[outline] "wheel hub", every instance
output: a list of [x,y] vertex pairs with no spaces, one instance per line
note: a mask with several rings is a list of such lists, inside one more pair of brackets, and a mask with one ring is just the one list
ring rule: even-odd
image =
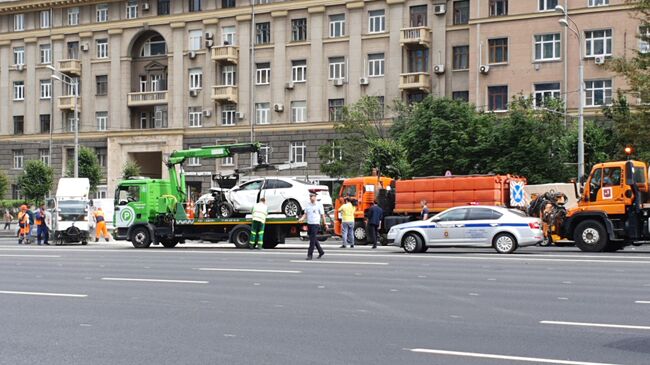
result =
[[598,231],[592,228],[588,228],[583,231],[582,235],[582,239],[586,244],[593,245],[597,243],[600,239]]
[[505,252],[510,251],[512,248],[514,243],[510,237],[506,236],[502,236],[497,239],[496,244],[499,250]]
[[410,236],[406,238],[404,242],[404,246],[407,250],[408,251],[414,251],[416,246],[416,241],[415,237],[411,236]]

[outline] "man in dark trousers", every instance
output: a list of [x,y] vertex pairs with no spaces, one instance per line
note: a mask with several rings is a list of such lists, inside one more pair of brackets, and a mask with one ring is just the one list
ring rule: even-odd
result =
[[317,249],[319,254],[317,258],[323,257],[324,253],[323,249],[322,249],[318,240],[318,233],[321,227],[321,220],[326,230],[328,225],[323,207],[317,200],[317,194],[311,191],[310,196],[310,201],[304,209],[304,213],[299,221],[302,222],[307,221],[308,229],[308,234],[310,242],[308,251],[307,260],[312,260],[314,249]]
[[373,244],[372,248],[376,250],[377,246],[379,232],[378,232],[381,227],[381,223],[383,218],[383,211],[381,207],[379,207],[378,203],[375,199],[372,206],[368,210],[367,215],[367,219],[366,223],[369,242]]
[[37,212],[36,211],[35,220],[37,228],[37,242],[40,246],[42,241],[44,245],[49,245],[49,229],[47,225],[46,219],[47,217],[44,203],[42,204]]

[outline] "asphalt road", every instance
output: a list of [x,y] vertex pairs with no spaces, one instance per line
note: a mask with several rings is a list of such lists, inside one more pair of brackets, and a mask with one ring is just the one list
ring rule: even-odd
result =
[[172,249],[156,248],[137,250],[124,243],[58,247],[18,246],[13,239],[0,238],[0,364],[446,364],[650,364],[650,246],[606,254],[584,254],[573,248],[525,248],[505,257],[486,249],[437,249],[421,255],[408,255],[393,247],[342,249],[327,244],[324,259],[304,262],[306,245],[299,241],[262,252],[235,249],[229,245],[193,244]]

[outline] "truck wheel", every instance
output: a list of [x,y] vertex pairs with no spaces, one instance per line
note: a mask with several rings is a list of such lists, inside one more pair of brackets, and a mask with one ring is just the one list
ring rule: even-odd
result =
[[297,201],[293,199],[288,199],[290,200],[285,201],[282,206],[282,213],[288,217],[297,217],[301,214],[301,209],[300,205]]
[[241,227],[236,229],[236,230],[232,232],[232,243],[238,248],[246,248],[249,246],[250,236],[250,230],[245,227]]
[[624,242],[609,242],[607,246],[605,247],[604,251],[607,252],[615,252],[623,249],[626,245]]
[[354,233],[355,244],[366,244],[367,242],[367,232],[365,224],[362,222],[356,222],[354,228],[353,235]]
[[418,253],[422,252],[424,244],[422,238],[418,234],[412,233],[407,233],[402,240],[402,245],[405,252],[410,253]]
[[174,239],[170,240],[168,239],[164,239],[159,242],[161,243],[163,247],[168,248],[174,248],[178,243],[178,241]]
[[493,242],[493,246],[498,253],[503,254],[509,254],[513,252],[517,249],[517,242],[515,237],[508,233],[499,233],[494,237]]
[[83,240],[81,243],[81,245],[87,245],[88,243],[88,241],[87,240]]
[[148,229],[145,227],[141,226],[135,228],[132,233],[132,237],[131,242],[135,248],[149,248],[152,242]]
[[608,244],[607,233],[603,225],[596,221],[589,220],[579,223],[574,233],[575,243],[580,250],[586,252],[603,252]]
[[233,206],[229,203],[228,202],[224,202],[219,205],[218,209],[218,213],[221,218],[229,218],[233,216],[234,210]]

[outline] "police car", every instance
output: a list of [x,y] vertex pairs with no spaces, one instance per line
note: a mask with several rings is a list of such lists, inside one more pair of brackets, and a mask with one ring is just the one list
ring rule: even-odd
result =
[[537,218],[528,217],[520,211],[494,206],[463,206],[449,209],[423,221],[415,221],[396,225],[391,228],[387,235],[388,244],[401,247],[408,253],[425,252],[429,247],[446,246],[493,247],[497,252],[506,254],[513,252],[519,247],[536,245],[543,240],[543,233],[541,229],[541,221]]

